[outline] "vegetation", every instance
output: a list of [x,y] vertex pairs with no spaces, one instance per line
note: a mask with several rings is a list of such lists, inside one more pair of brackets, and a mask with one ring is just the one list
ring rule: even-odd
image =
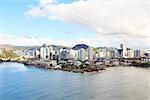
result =
[[129,66],[133,66],[146,68],[150,67],[150,62],[145,63],[137,62],[131,62],[133,63]]
[[0,59],[7,60],[15,59],[20,56],[17,55],[17,54],[10,50],[4,50],[2,54],[0,55]]

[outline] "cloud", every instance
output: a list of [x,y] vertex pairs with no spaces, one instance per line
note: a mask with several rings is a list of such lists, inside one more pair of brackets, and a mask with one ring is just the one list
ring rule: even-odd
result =
[[57,3],[56,2],[55,0],[39,0],[40,5],[43,6],[48,5],[53,3]]
[[6,44],[18,46],[37,46],[35,45],[40,46],[45,43],[48,45],[59,45],[68,46],[72,46],[74,45],[73,41],[58,40],[56,40],[49,38],[42,37],[30,36],[16,36],[8,35],[0,33],[0,44]]
[[148,4],[148,0],[80,0],[67,4],[64,3],[47,5],[41,6],[41,1],[50,1],[52,4],[52,0],[40,0],[40,5],[36,7],[35,7],[24,13],[27,15],[33,17],[40,17],[44,15],[45,16],[51,19],[54,19],[63,21],[77,24],[88,28],[99,34],[103,34],[107,35],[111,34],[114,35],[119,33],[120,34],[139,37],[145,37],[150,36],[149,31],[150,33],[150,18]]
[[[144,48],[142,47],[146,48],[150,47],[146,41],[148,41],[148,37],[147,39],[135,38],[134,37],[130,38],[122,38],[122,36],[121,35],[117,35],[115,38],[112,36],[103,36],[103,38],[99,38],[101,37],[99,35],[95,35],[97,36],[86,38],[88,37],[80,37],[79,39],[73,40],[56,40],[49,38],[42,37],[30,36],[16,36],[8,35],[0,33],[0,44],[6,44],[18,46],[40,46],[45,43],[48,45],[60,45],[73,47],[74,46],[77,44],[86,44],[93,47],[101,47],[99,46],[103,47],[105,46],[112,47],[116,47],[118,48],[120,44],[120,43],[124,43],[127,47]],[[112,41],[107,41],[110,40]]]
[[[62,21],[76,24],[82,26],[91,30],[96,33],[98,37],[92,37],[95,39],[92,39],[96,45],[100,42],[99,41],[103,44],[107,44],[109,46],[112,44],[117,44],[124,43],[130,45],[134,47],[150,47],[150,44],[148,40],[150,39],[150,9],[148,6],[150,3],[148,0],[81,0],[75,1],[71,3],[53,3],[53,0],[40,0],[39,5],[30,9],[29,10],[25,12],[25,15],[29,17],[46,17],[50,19],[51,20],[58,20]],[[48,4],[41,5],[42,1],[49,1],[50,4],[46,5]],[[83,42],[85,40],[81,37]],[[85,37],[86,39],[90,40],[92,40]],[[94,43],[90,41],[91,43],[88,44]]]

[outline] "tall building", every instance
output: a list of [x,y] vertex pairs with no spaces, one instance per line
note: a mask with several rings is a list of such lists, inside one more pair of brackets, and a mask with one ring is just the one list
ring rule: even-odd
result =
[[43,45],[40,49],[40,58],[42,59],[46,59],[44,60],[49,59],[50,59],[50,48],[45,45],[47,44],[43,44]]
[[91,47],[90,46],[87,50],[87,52],[88,60],[91,61],[93,60],[94,53],[93,52],[93,48]]
[[104,48],[99,48],[98,52],[99,56],[99,58],[109,58],[110,56],[110,52],[107,48],[103,47]]
[[148,49],[142,49],[140,53],[141,57],[148,57],[149,59],[150,55],[150,50]]
[[47,51],[45,47],[41,47],[40,50],[40,58],[42,59],[46,59],[46,55],[47,57],[46,52]]
[[134,58],[140,58],[140,50],[134,50]]
[[99,54],[99,58],[104,58],[105,57],[105,53],[106,53],[104,49],[99,49],[98,54]]
[[86,59],[86,50],[82,48],[80,50],[79,48],[78,55],[78,59],[82,61],[85,61]]
[[77,59],[78,55],[77,54],[77,50],[74,50],[72,48],[69,52],[69,58],[72,59]]
[[60,59],[63,60],[68,60],[69,58],[69,50],[65,48],[61,49],[60,50]]
[[122,51],[121,54],[121,58],[127,58],[127,48],[124,46],[126,45],[120,44],[120,47]]
[[134,58],[134,50],[131,48],[126,48],[126,53],[127,51],[126,56],[126,58]]
[[120,58],[120,55],[118,49],[116,49],[114,50],[115,54],[114,58]]
[[125,49],[126,48],[124,44],[120,44],[120,48],[123,49]]
[[110,50],[110,58],[116,58],[116,51],[114,50]]
[[35,58],[40,58],[40,51],[38,49],[34,51],[35,55],[34,54]]
[[44,48],[46,49],[46,59],[50,59],[50,48],[48,47]]
[[56,52],[55,51],[53,47],[54,46],[49,46],[49,54],[50,52],[49,56],[51,57],[48,58],[53,59]]

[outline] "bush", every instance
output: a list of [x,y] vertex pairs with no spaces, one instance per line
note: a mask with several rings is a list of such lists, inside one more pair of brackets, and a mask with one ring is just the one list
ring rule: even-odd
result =
[[6,50],[4,50],[2,54],[1,53],[0,58],[7,59],[13,59],[18,57],[18,55],[12,51]]

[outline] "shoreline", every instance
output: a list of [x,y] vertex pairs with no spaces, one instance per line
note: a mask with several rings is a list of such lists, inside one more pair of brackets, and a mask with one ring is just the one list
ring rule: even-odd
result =
[[44,64],[40,63],[42,64],[33,63],[29,61],[3,61],[0,63],[7,62],[14,62],[22,64],[28,67],[34,67],[42,69],[45,69],[50,70],[48,69],[53,70],[57,70],[70,72],[77,73],[93,72],[102,72],[106,70],[106,68],[102,67],[104,68],[100,68],[88,67],[82,68],[74,66],[70,66],[62,68],[56,68],[52,66],[48,66]]
[[74,66],[70,66],[61,68],[57,68],[50,66],[35,64],[23,62],[18,62],[22,64],[23,64],[28,67],[34,67],[43,69],[47,69],[48,71],[48,69],[53,70],[68,71],[67,72],[79,73],[92,72],[101,72],[107,69],[103,68],[101,69],[89,68],[90,67],[85,68],[81,68]]
[[[48,65],[45,63],[40,62],[38,63],[34,61],[29,61],[31,60],[27,61],[17,61],[5,60],[7,61],[0,60],[0,63],[7,62],[14,62],[22,64],[28,67],[34,67],[44,69],[58,70],[70,72],[77,73],[82,73],[91,72],[89,73],[94,72],[102,72],[108,69],[109,68],[116,67],[120,67],[116,65],[117,66],[111,66],[101,65],[100,67],[96,67],[93,65],[83,67],[79,67],[72,65],[72,66],[70,65],[66,67],[63,67],[59,66],[61,67],[56,67],[49,65]],[[132,67],[143,68],[149,68],[149,66],[150,68],[149,63],[146,63],[142,64],[144,63],[138,64],[140,63],[136,64],[138,63],[134,63],[130,65],[128,65]]]

